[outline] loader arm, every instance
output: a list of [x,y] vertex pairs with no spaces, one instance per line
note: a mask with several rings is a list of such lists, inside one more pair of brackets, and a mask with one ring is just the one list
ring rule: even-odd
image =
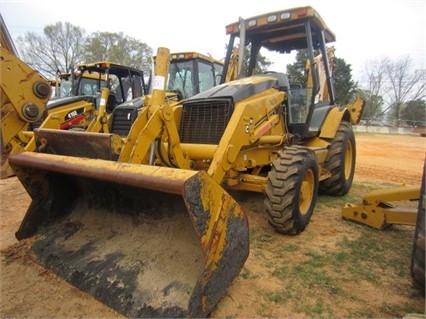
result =
[[87,129],[88,132],[99,132],[108,133],[109,131],[108,125],[107,112],[106,108],[107,102],[109,96],[110,90],[110,89],[106,87],[101,90],[101,94],[99,108],[97,111],[96,118],[90,122],[90,123]]
[[165,102],[166,93],[165,89],[170,57],[170,53],[166,50],[159,50],[156,59],[156,70],[157,72],[155,76],[152,97],[146,101],[148,105],[144,109],[141,114],[136,120],[129,133],[126,143],[118,161],[125,162],[143,164],[154,164],[149,162],[148,152],[156,140],[161,138],[163,132],[166,130],[168,138],[168,142],[172,150],[177,167],[184,169],[190,169],[190,162],[184,155],[180,146],[178,133],[174,117],[173,109],[171,105]]
[[9,177],[14,175],[8,163],[8,159],[9,155],[23,151],[31,137],[23,133],[31,129],[31,125],[41,119],[45,110],[47,102],[51,94],[51,88],[48,81],[36,71],[19,58],[16,54],[13,44],[1,17],[2,26],[1,31],[2,42],[5,41],[6,47],[0,46],[0,53],[1,60],[0,65],[0,82],[1,90],[0,94],[1,102],[0,106],[1,110],[1,178]]

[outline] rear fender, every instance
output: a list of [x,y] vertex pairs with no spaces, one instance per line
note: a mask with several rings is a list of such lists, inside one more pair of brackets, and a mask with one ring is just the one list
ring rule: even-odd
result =
[[340,124],[342,120],[348,120],[349,122],[350,116],[348,110],[345,108],[341,108],[335,107],[331,109],[330,110],[327,115],[320,130],[320,134],[319,137],[327,139],[327,138],[331,139],[335,137],[336,134]]

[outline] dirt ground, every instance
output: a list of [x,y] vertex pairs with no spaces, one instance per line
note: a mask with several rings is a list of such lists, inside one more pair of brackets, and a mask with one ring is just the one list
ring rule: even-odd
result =
[[[346,197],[336,202],[321,199],[307,228],[302,234],[292,237],[279,235],[268,225],[263,207],[263,196],[243,194],[237,198],[247,210],[250,227],[250,254],[242,272],[233,282],[213,313],[211,317],[232,318],[273,317],[278,318],[289,317],[293,318],[324,317],[342,318],[365,317],[388,318],[402,317],[407,313],[425,313],[425,297],[412,289],[409,268],[411,239],[413,235],[413,228],[408,226],[394,227],[392,231],[379,231],[341,219],[341,208],[346,199],[358,199],[371,188],[404,184],[420,186],[426,147],[426,138],[414,135],[357,134],[357,162],[354,186]],[[0,318],[118,318],[122,316],[90,295],[79,290],[34,261],[30,253],[31,241],[18,242],[14,236],[30,202],[29,196],[16,178],[0,179],[0,225],[1,279]],[[334,274],[326,271],[313,282],[311,277],[300,268],[308,258],[316,257],[321,261],[327,260],[325,254],[337,252],[342,244],[352,240],[357,240],[363,236],[379,237],[386,241],[390,238],[398,242],[406,242],[403,263],[408,265],[394,273],[386,259],[390,256],[381,256],[380,260],[370,260],[368,275],[374,277],[371,281],[349,276],[349,268],[356,268],[358,262],[363,266],[365,261],[348,259],[348,263],[345,267],[320,263],[314,266],[310,272],[330,268]],[[395,249],[394,254],[401,254],[400,250]]]

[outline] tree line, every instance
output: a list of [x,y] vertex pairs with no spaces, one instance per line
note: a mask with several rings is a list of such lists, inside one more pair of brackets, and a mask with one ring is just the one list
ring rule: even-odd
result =
[[[425,78],[425,70],[413,70],[412,60],[407,56],[394,61],[388,58],[368,61],[364,68],[362,85],[353,80],[351,65],[346,63],[344,59],[334,56],[333,63],[333,79],[335,86],[336,102],[343,105],[351,103],[357,95],[361,95],[366,102],[362,118],[363,122],[368,125],[386,122],[398,126],[411,126],[426,125]],[[49,79],[59,73],[65,73],[82,62],[110,61],[143,70],[148,75],[151,70],[151,58],[154,50],[147,44],[122,33],[102,32],[95,32],[86,36],[85,30],[68,22],[58,22],[44,28],[42,36],[31,31],[17,38],[17,43],[22,59]],[[288,65],[286,70],[291,83],[304,83],[305,67],[307,56],[306,50],[302,50],[297,53],[295,62]],[[263,56],[259,56],[257,71],[266,71],[272,63]]]
[[29,32],[17,38],[18,47],[23,60],[25,61],[35,69],[48,78],[54,77],[58,73],[66,73],[82,62],[110,61],[115,62],[130,67],[136,68],[148,73],[151,66],[151,58],[153,54],[153,50],[149,45],[122,33],[100,32],[95,32],[86,36],[85,30],[68,22],[58,22],[55,24],[46,26],[43,31],[43,36],[33,32]]

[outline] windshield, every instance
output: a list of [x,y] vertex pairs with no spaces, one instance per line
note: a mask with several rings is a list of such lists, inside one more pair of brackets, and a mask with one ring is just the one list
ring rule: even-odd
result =
[[105,81],[101,80],[100,84],[98,79],[88,78],[83,77],[80,82],[79,95],[95,95],[100,91],[99,83],[102,88],[105,86]]
[[170,65],[167,87],[167,91],[174,92],[181,94],[183,99],[189,98],[196,94],[200,93],[209,89],[216,85],[216,80],[223,70],[223,65],[218,64],[205,61],[198,59],[193,60],[181,61],[173,61]]
[[194,78],[193,80],[194,70],[193,61],[183,61],[179,62],[175,62],[170,65],[168,81],[167,87],[167,91],[176,92],[182,94],[183,98],[185,99],[193,95],[194,95]]

